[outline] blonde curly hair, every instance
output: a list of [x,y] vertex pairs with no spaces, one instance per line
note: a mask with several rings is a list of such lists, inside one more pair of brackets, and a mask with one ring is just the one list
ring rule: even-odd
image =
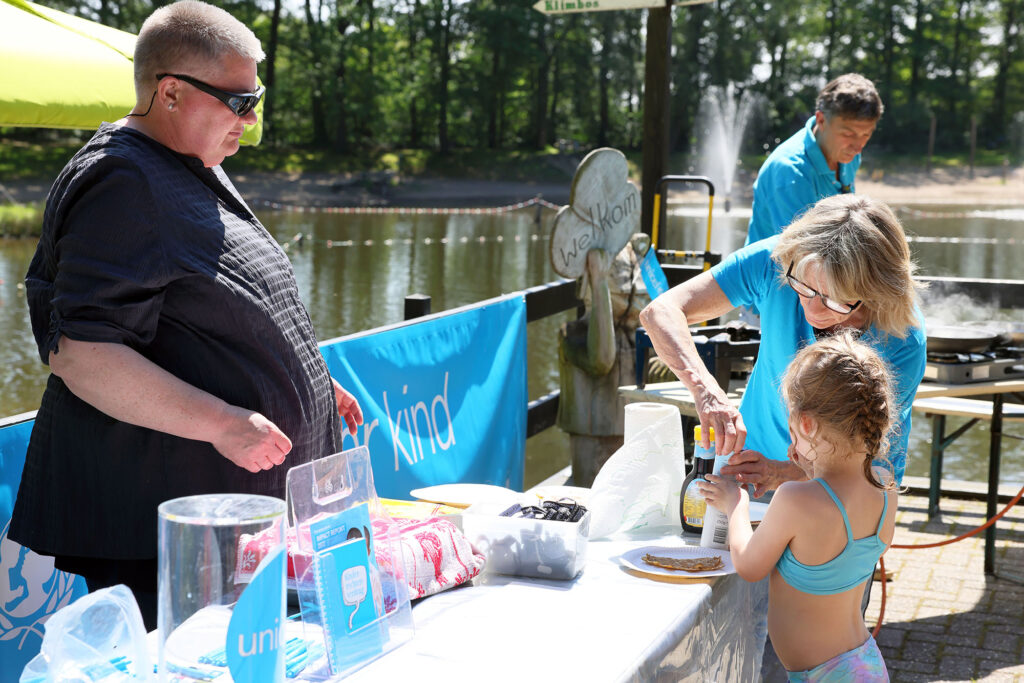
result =
[[882,483],[872,470],[873,465],[881,465],[891,473],[893,468],[888,456],[896,418],[898,413],[891,374],[886,364],[872,347],[857,340],[852,332],[845,331],[818,341],[800,350],[788,367],[782,381],[782,395],[791,413],[815,418],[821,429],[813,436],[826,442],[834,452],[842,445],[864,452],[863,468],[865,476],[873,485],[884,490],[895,488],[894,479],[889,477],[887,483]]

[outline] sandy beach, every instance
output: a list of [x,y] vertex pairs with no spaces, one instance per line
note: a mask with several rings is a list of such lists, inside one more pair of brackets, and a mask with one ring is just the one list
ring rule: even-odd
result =
[[[567,174],[564,182],[522,182],[467,179],[392,176],[384,180],[368,174],[360,176],[324,173],[233,173],[228,169],[229,175],[243,196],[256,208],[269,202],[300,206],[461,207],[494,207],[515,204],[538,196],[557,205],[568,204],[572,178]],[[857,191],[892,204],[945,204],[1024,205],[1024,168],[985,167],[976,169],[972,179],[967,169],[936,169],[930,175],[922,171],[887,171],[863,169],[857,180]],[[18,202],[44,201],[53,179],[41,179],[4,182],[8,193]],[[753,173],[740,173],[736,180],[732,200],[734,204],[750,205]],[[685,192],[678,199],[688,199]],[[694,192],[694,199],[703,194]]]

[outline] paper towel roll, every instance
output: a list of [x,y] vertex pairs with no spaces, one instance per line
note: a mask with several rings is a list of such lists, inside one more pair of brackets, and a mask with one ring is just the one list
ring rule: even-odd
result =
[[679,510],[680,489],[683,479],[683,439],[679,411],[672,406],[654,403],[633,403],[625,406],[623,447],[613,454],[598,473],[592,486],[591,507],[591,538],[619,535],[650,527],[681,525]]
[[[678,409],[670,405],[650,402],[627,403],[624,414],[624,442],[629,441],[643,430],[661,421],[665,422],[657,431],[659,443],[668,443],[682,439],[681,426]],[[666,420],[667,417],[675,417],[675,420]]]

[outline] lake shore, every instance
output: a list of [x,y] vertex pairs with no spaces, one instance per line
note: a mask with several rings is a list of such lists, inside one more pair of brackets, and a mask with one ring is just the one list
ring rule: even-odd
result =
[[[549,202],[559,205],[568,203],[572,178],[567,174],[564,182],[526,182],[426,177],[405,177],[375,173],[364,174],[233,172],[228,173],[241,194],[256,210],[271,203],[310,207],[338,206],[413,207],[498,207],[520,203],[539,196]],[[985,167],[976,169],[972,179],[968,169],[936,169],[930,175],[922,170],[862,170],[857,182],[857,192],[893,204],[945,204],[1024,205],[1024,168]],[[10,180],[3,184],[11,198],[22,203],[44,201],[53,179]],[[736,180],[732,203],[750,205],[753,173],[741,173]],[[679,199],[699,198],[702,192],[681,193]]]

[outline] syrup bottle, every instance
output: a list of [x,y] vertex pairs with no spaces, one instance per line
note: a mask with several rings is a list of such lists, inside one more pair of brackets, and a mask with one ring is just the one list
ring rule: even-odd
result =
[[706,503],[697,486],[698,481],[704,480],[705,475],[713,472],[715,461],[714,434],[713,428],[709,429],[711,446],[708,450],[701,447],[701,428],[698,424],[694,429],[694,465],[683,481],[680,499],[680,513],[683,531],[691,533],[701,534],[703,529],[703,521],[706,509]]

